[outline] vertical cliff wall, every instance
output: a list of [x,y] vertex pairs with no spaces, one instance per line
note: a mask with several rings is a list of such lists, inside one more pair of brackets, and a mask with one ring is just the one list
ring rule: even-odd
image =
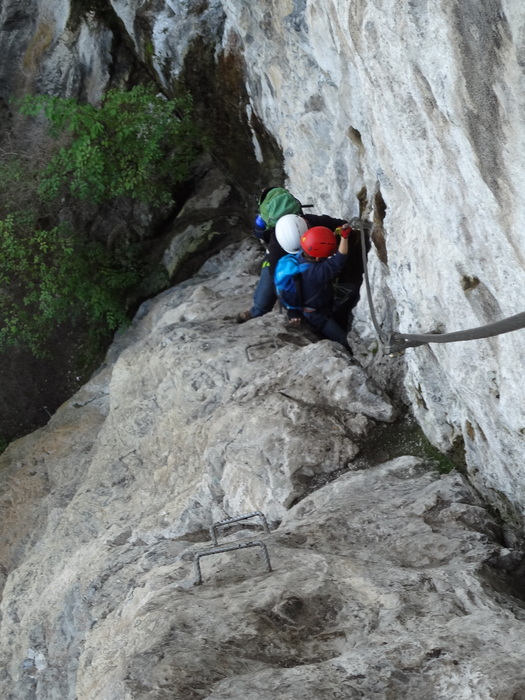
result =
[[[239,327],[234,315],[250,303],[261,251],[248,239],[207,262],[197,275],[144,304],[127,333],[119,334],[99,372],[38,431],[11,445],[0,457],[0,693],[10,699],[122,700],[132,698],[317,700],[321,697],[514,700],[523,696],[523,566],[515,532],[493,517],[469,482],[456,472],[443,475],[420,456],[403,456],[383,464],[362,452],[368,436],[396,419],[396,408],[384,390],[403,381],[405,396],[430,438],[443,449],[464,449],[470,477],[484,494],[519,520],[525,507],[525,481],[520,474],[525,420],[520,388],[523,332],[474,342],[409,349],[402,358],[388,358],[378,343],[365,299],[360,301],[352,337],[355,361],[336,345],[286,327],[278,311]],[[524,13],[519,2],[439,3],[430,0],[234,1],[47,0],[38,4],[5,1],[0,8],[0,44],[11,65],[2,64],[0,88],[4,101],[19,91],[42,90],[97,100],[107,86],[152,77],[169,93],[179,78],[193,87],[200,116],[208,114],[217,160],[242,188],[280,172],[280,149],[289,187],[316,212],[351,217],[361,208],[376,224],[369,260],[374,302],[386,331],[456,330],[522,311],[524,202],[522,192]],[[203,184],[185,213],[201,222],[185,226],[180,237],[221,235],[203,213],[227,207],[231,180]],[[269,532],[252,523],[220,536],[232,548],[204,560],[204,586],[195,586],[195,560],[211,546],[209,528],[215,522],[259,509],[269,517]],[[254,537],[268,546],[273,571],[254,552],[235,548]],[[177,239],[165,257],[177,257]]]
[[[520,292],[524,282],[524,176],[523,172],[525,11],[517,0],[491,0],[476,8],[458,1],[444,5],[429,0],[336,2],[229,2],[183,3],[97,2],[89,6],[57,0],[34,6],[29,3],[3,3],[1,41],[4,51],[2,86],[4,97],[23,88],[82,94],[94,99],[116,76],[130,76],[138,64],[168,89],[180,77],[195,77],[195,67],[212,55],[216,66],[236,65],[235,72],[216,72],[215,81],[236,75],[237,85],[225,81],[216,94],[232,94],[236,102],[223,125],[223,133],[233,149],[236,117],[252,137],[253,155],[264,164],[264,155],[257,137],[257,125],[264,125],[282,150],[289,185],[303,201],[314,202],[317,211],[349,216],[358,213],[358,201],[378,225],[370,260],[375,302],[386,331],[449,331],[480,325],[522,311]],[[525,503],[525,483],[520,472],[525,426],[520,380],[524,357],[522,331],[497,338],[408,350],[404,362],[406,392],[417,417],[432,441],[443,450],[464,447],[469,473],[481,490],[499,502]],[[377,343],[366,304],[361,303],[355,328],[360,359],[388,385],[390,368]],[[239,75],[243,81],[243,98],[239,99]]]
[[[489,2],[482,5],[409,1],[225,4],[229,31],[240,37],[247,67],[247,82],[254,108],[282,146],[290,184],[303,200],[314,201],[319,208],[349,216],[357,213],[357,195],[364,187],[374,220],[382,224],[370,257],[375,302],[385,329],[409,332],[451,331],[477,326],[523,311],[525,198],[524,194],[523,141],[525,134],[523,51],[524,7],[518,2]],[[525,503],[524,481],[521,474],[525,423],[520,376],[524,361],[524,332],[490,339],[407,350],[405,388],[418,419],[435,444],[446,450],[464,444],[468,468],[476,483],[494,499],[499,491],[514,502]],[[362,360],[388,375],[387,361],[378,350],[366,303],[361,304],[357,326]]]

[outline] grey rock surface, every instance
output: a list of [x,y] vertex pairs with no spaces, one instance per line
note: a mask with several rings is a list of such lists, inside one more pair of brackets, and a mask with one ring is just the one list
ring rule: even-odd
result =
[[[0,696],[10,700],[68,698],[80,700],[281,698],[285,700],[331,698],[517,698],[523,691],[523,602],[518,590],[520,553],[506,547],[499,527],[465,479],[457,473],[442,475],[420,457],[406,456],[370,468],[358,458],[373,425],[392,423],[398,415],[392,403],[342,347],[287,327],[279,311],[238,326],[234,314],[248,304],[256,277],[250,273],[261,254],[250,241],[213,257],[196,276],[144,304],[130,329],[117,338],[102,369],[40,430],[12,444],[0,458],[1,529]],[[221,521],[261,512],[270,528],[265,532],[261,515],[215,529],[220,551],[212,554],[211,526]],[[261,545],[266,547],[272,569],[268,572]]]
[[[0,458],[0,696],[10,700],[238,699],[517,700],[525,696],[522,557],[518,537],[491,517],[477,490],[519,523],[524,504],[523,331],[489,340],[412,350],[392,362],[379,347],[364,296],[357,310],[352,339],[357,363],[339,346],[287,327],[278,311],[238,327],[235,313],[249,307],[261,252],[249,240],[210,260],[196,276],[143,305],[130,330],[117,337],[101,370],[38,431],[12,444]],[[289,187],[315,211],[351,218],[361,208],[376,224],[369,261],[374,303],[386,330],[456,330],[522,311],[524,206],[523,4],[517,1],[439,5],[429,2],[212,2],[207,4],[112,2],[120,33],[110,31],[95,11],[74,16],[72,2],[51,0],[41,4],[5,2],[1,7],[2,98],[29,87],[97,99],[118,72],[129,74],[136,62],[147,64],[167,86],[183,72],[187,52],[202,38],[217,59],[242,64],[249,101],[242,115],[259,118],[283,150]],[[410,455],[372,467],[358,459],[373,426],[397,419],[388,391],[400,385],[431,442],[443,449],[464,445],[468,474],[477,491],[458,473],[440,475],[425,461]],[[267,573],[258,546],[202,558],[203,586],[194,586],[196,554],[207,551],[212,523],[256,511],[264,512],[272,532],[261,531],[253,524],[224,533],[221,543],[266,543],[273,571]],[[185,244],[206,240],[212,229],[203,226],[187,234]],[[166,268],[179,262],[181,238],[166,252]],[[134,59],[119,62],[125,36]],[[255,128],[252,149],[262,158]]]
[[[0,85],[5,100],[21,89],[86,96],[95,102],[109,85],[124,81],[144,64],[168,92],[180,77],[188,80],[214,126],[221,115],[219,141],[228,136],[222,155],[232,167],[239,129],[252,140],[252,158],[265,165],[260,131],[265,128],[282,152],[288,184],[302,201],[314,203],[316,212],[351,218],[361,211],[376,223],[369,260],[374,303],[384,331],[420,332],[453,331],[483,325],[523,311],[520,294],[524,284],[525,179],[522,161],[525,115],[523,56],[524,4],[519,0],[485,3],[479,8],[466,3],[438,6],[434,3],[402,0],[273,3],[268,0],[252,3],[214,0],[204,4],[171,0],[168,4],[113,0],[107,12],[62,0],[52,0],[38,6],[30,2],[2,4],[0,42],[5,59]],[[462,449],[470,476],[483,494],[510,517],[522,520],[525,483],[521,476],[525,420],[520,371],[524,361],[523,330],[489,339],[411,349],[395,367],[383,356],[364,297],[356,313],[354,349],[380,385],[403,394],[431,442],[441,450]],[[225,102],[214,112],[205,97],[221,83],[234,90],[237,108],[228,113]],[[248,155],[244,150],[239,159],[247,165]],[[213,92],[217,101],[226,90]]]
[[249,241],[238,249],[228,249],[204,266],[199,275],[143,305],[132,327],[117,339],[104,366],[83,389],[61,407],[46,427],[12,444],[1,457],[2,531],[0,561],[7,577],[2,593],[1,649],[5,665],[4,690],[22,697],[35,690],[43,698],[58,693],[73,698],[78,661],[91,626],[106,618],[129,588],[130,578],[119,571],[151,547],[176,542],[187,537],[200,541],[213,523],[251,511],[262,511],[274,527],[283,517],[290,505],[306,493],[311,478],[349,467],[359,450],[355,440],[362,438],[373,421],[392,421],[396,414],[392,404],[342,348],[327,341],[315,342],[305,334],[287,329],[278,311],[239,327],[234,316],[249,300],[255,277],[243,273],[261,258],[259,249]]

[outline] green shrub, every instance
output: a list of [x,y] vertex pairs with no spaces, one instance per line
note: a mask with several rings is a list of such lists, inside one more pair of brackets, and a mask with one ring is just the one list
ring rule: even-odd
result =
[[44,200],[57,199],[65,187],[73,197],[97,203],[104,203],[123,196],[149,204],[169,203],[174,185],[187,179],[189,166],[194,160],[200,146],[200,138],[192,113],[192,102],[190,96],[168,99],[155,94],[152,87],[137,86],[128,92],[116,89],[107,91],[99,108],[89,104],[80,104],[77,100],[45,96],[27,96],[21,101],[20,110],[25,115],[36,116],[43,112],[48,121],[50,134],[54,139],[67,134],[70,138],[53,157],[40,176],[40,194]]
[[4,154],[0,162],[0,351],[16,346],[29,348],[37,356],[45,355],[48,338],[62,323],[81,325],[95,334],[104,335],[125,323],[129,294],[141,281],[147,270],[139,252],[119,241],[113,242],[111,251],[103,242],[90,240],[73,222],[85,220],[86,203],[126,210],[127,203],[137,201],[152,206],[170,204],[175,185],[187,179],[189,168],[199,150],[199,134],[192,116],[190,96],[168,99],[157,95],[152,87],[138,86],[129,91],[110,90],[98,107],[73,100],[47,96],[26,96],[20,103],[20,111],[30,117],[43,116],[50,139],[42,139],[39,152]]
[[102,333],[115,329],[126,322],[125,293],[140,280],[139,270],[133,264],[125,265],[113,258],[101,243],[79,239],[63,224],[48,230],[35,229],[32,221],[25,216],[12,214],[0,222],[0,317],[2,321],[0,329],[0,350],[21,345],[30,348],[37,357],[43,354],[46,340],[54,329],[62,323],[87,322],[93,330]]

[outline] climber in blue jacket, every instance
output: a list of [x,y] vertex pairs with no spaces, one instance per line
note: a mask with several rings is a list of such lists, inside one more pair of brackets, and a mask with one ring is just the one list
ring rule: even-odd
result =
[[[350,350],[347,338],[347,330],[339,325],[333,316],[336,309],[333,286],[333,280],[339,276],[345,267],[348,251],[348,236],[352,233],[352,229],[348,223],[339,228],[340,236],[339,245],[336,234],[325,226],[316,226],[309,229],[301,236],[300,243],[302,251],[298,258],[298,263],[309,263],[306,268],[302,268],[301,279],[302,316],[313,331],[325,338],[333,340]],[[358,295],[359,288],[352,289],[349,285],[349,292]]]
[[241,312],[237,316],[237,322],[242,323],[265,314],[271,312],[277,300],[273,277],[277,261],[287,253],[294,253],[300,250],[299,238],[310,228],[317,226],[324,226],[333,231],[347,223],[344,219],[333,218],[328,215],[302,214],[298,215],[286,215],[277,221],[275,228],[270,229],[264,228],[264,221],[256,219],[253,234],[266,245],[267,251],[263,261],[259,281],[254,292],[252,308]]

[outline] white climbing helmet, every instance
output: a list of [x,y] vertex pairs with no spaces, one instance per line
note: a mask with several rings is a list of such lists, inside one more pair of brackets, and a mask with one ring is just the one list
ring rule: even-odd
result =
[[301,216],[294,214],[288,214],[281,217],[277,222],[275,228],[275,232],[277,240],[281,247],[288,253],[295,253],[301,250],[300,238],[308,229],[308,224]]

